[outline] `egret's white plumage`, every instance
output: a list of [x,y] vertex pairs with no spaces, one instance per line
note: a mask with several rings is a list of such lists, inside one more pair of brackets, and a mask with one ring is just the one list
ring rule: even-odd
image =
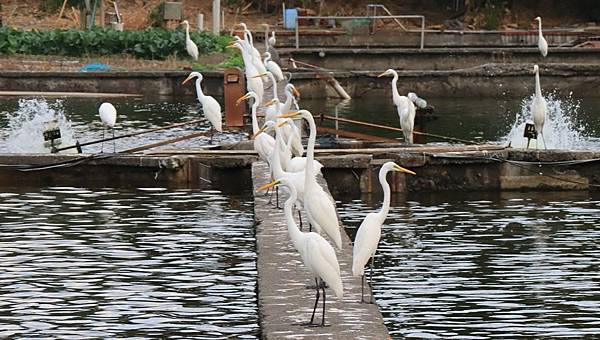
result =
[[403,96],[399,95],[397,87],[398,75],[396,71],[392,69],[388,69],[383,73],[378,76],[379,77],[389,75],[393,75],[392,86],[393,101],[397,108],[398,116],[399,114],[400,125],[403,132],[405,138],[408,143],[412,144],[413,142],[414,118],[415,120],[416,109],[414,104],[407,96]]
[[[100,105],[99,110],[99,115],[102,122],[104,126],[102,139],[105,140],[105,135],[106,127],[110,127],[112,129],[113,137],[113,142],[114,152],[116,152],[116,145],[114,139],[114,129],[116,122],[117,116],[117,112],[115,107],[111,103],[105,102]],[[103,141],[101,147],[101,152],[103,152]]]
[[252,56],[250,55],[248,43],[244,40],[234,37],[235,41],[227,47],[232,48],[238,48],[241,52],[244,63],[244,69],[246,77],[246,85],[249,92],[253,92],[257,95],[259,104],[262,103],[262,99],[264,94],[264,85],[261,77],[256,76],[260,74],[255,66],[252,60]]
[[412,92],[409,92],[407,95],[408,98],[414,103],[416,107],[423,109],[427,107],[427,102],[425,99],[418,97],[416,93]]
[[545,121],[547,110],[547,104],[545,99],[542,95],[539,76],[539,69],[538,65],[534,65],[535,81],[535,92],[532,103],[530,109],[532,113],[534,125],[538,136],[536,139],[536,147],[540,135],[545,147],[546,149],[546,143],[544,138],[543,129]]
[[314,162],[314,149],[316,141],[316,126],[312,114],[306,110],[301,110],[283,115],[277,118],[288,118],[301,117],[307,120],[310,128],[307,150],[307,157],[305,171],[304,198],[303,200],[304,208],[311,226],[314,226],[317,232],[325,232],[332,240],[338,249],[342,249],[342,244],[340,228],[335,207],[335,203],[331,196],[326,193],[316,180],[316,172]]
[[271,47],[275,47],[276,43],[275,31],[274,30],[271,32],[271,36],[268,39],[268,43]]
[[[293,205],[297,200],[298,194],[293,183],[284,178],[273,182],[260,188],[259,190],[265,190],[270,187],[281,185],[285,187],[289,193],[289,197],[284,204],[284,213],[289,235],[293,245],[300,255],[306,268],[315,277],[316,281],[321,280],[329,286],[334,292],[338,299],[343,298],[343,287],[339,265],[334,249],[322,236],[314,232],[305,233],[299,230],[293,216]],[[316,285],[317,295],[315,304],[310,322],[312,325],[319,297],[319,289],[322,289],[323,295],[323,312],[321,325],[325,324],[325,286]]]
[[538,47],[543,57],[546,57],[548,52],[548,44],[542,33],[542,21],[541,17],[536,17],[534,20],[538,21]]
[[282,71],[278,64],[271,60],[271,53],[265,51],[264,55],[265,57],[263,61],[266,68],[266,69],[274,75],[277,81],[281,81],[285,79],[284,78]]
[[[288,118],[284,118],[278,125],[280,128],[276,129],[276,133],[280,133],[282,128],[289,126],[292,134],[288,137],[287,142],[281,149],[281,163],[284,170],[290,172],[297,172],[304,171],[306,167],[307,158],[299,156],[292,157],[292,145],[295,140],[301,140],[300,133],[297,128],[292,119]],[[318,160],[313,160],[314,165],[315,169],[315,173],[319,173],[323,166]]]
[[238,106],[241,101],[251,98],[255,99],[254,100],[251,110],[251,114],[252,126],[254,136],[253,141],[254,150],[258,153],[260,158],[268,163],[271,153],[273,152],[275,145],[275,141],[273,137],[267,134],[263,133],[259,133],[261,129],[259,127],[257,115],[257,111],[259,104],[258,96],[253,92],[248,92],[246,95],[238,99],[237,102]]
[[[369,213],[362,222],[357,232],[354,243],[353,250],[353,258],[352,271],[354,276],[363,276],[362,280],[364,286],[364,268],[368,261],[373,258],[378,246],[381,234],[381,228],[388,214],[390,205],[390,196],[391,192],[389,184],[387,181],[387,174],[391,171],[399,171],[414,174],[414,172],[403,168],[392,162],[386,162],[379,171],[379,180],[382,187],[384,196],[381,211]],[[372,278],[373,260],[371,266],[371,280]],[[364,302],[364,293],[360,299]]]
[[195,84],[198,101],[201,103],[205,117],[208,119],[214,129],[222,133],[222,116],[221,107],[219,103],[213,97],[204,94],[201,86],[201,82],[203,78],[202,74],[198,72],[191,72],[188,77],[184,80],[182,84],[184,84],[190,80],[196,77]]
[[185,24],[186,28],[186,40],[185,38],[186,46],[186,50],[191,57],[195,60],[198,60],[199,54],[198,48],[196,44],[191,40],[189,32],[189,24],[187,20],[185,20],[180,24]]

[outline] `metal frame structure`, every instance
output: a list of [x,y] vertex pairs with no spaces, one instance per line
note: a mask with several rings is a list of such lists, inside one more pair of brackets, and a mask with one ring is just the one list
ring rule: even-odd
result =
[[420,49],[424,49],[425,29],[425,17],[421,15],[402,15],[372,16],[366,15],[368,16],[297,16],[295,22],[295,48],[298,49],[300,48],[299,39],[299,20],[304,19],[326,19],[324,20],[332,19],[349,20],[364,19],[368,19],[372,21],[379,19],[395,19],[397,22],[397,19],[421,19],[421,27],[420,32],[421,36],[420,43]]

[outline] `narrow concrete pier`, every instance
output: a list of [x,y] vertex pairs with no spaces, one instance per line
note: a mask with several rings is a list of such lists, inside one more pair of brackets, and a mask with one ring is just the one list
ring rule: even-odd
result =
[[[258,291],[260,322],[263,339],[388,339],[389,335],[377,305],[360,303],[361,291],[360,279],[351,276],[352,246],[346,233],[342,231],[343,251],[336,251],[341,270],[345,296],[340,300],[336,299],[331,290],[327,288],[326,317],[327,327],[309,327],[304,324],[310,321],[315,295],[315,291],[305,287],[314,281],[304,266],[301,258],[291,243],[284,218],[283,210],[277,209],[272,205],[268,205],[268,198],[259,192],[254,194],[257,248]],[[255,162],[252,167],[252,176],[255,190],[270,181],[267,164],[263,162]],[[315,319],[321,321],[322,306],[320,302]],[[282,207],[286,196],[282,193],[280,200]],[[328,189],[322,177],[318,181]]]

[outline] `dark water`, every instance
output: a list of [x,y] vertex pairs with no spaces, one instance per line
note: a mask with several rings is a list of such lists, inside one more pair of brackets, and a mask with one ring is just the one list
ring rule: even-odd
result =
[[[600,195],[584,193],[511,193],[477,194],[453,193],[394,197],[389,217],[384,227],[376,261],[374,280],[375,294],[389,330],[395,338],[411,337],[416,338],[468,339],[533,337],[538,338],[580,338],[600,335],[600,228]],[[366,197],[367,201],[358,200],[345,202],[337,209],[352,238],[366,212],[380,207],[380,198]]]
[[226,196],[214,191],[143,189],[128,191],[110,189],[94,190],[75,188],[47,188],[27,191],[5,190],[0,196],[0,337],[37,338],[123,338],[128,337],[171,338],[255,338],[259,336],[256,294],[256,261],[252,202],[248,196]]
[[[528,106],[522,102],[527,99],[478,97],[461,97],[459,98],[427,98],[428,104],[434,106],[436,119],[426,124],[426,131],[434,134],[478,142],[503,142],[512,129],[517,118],[522,116],[529,117]],[[336,108],[339,116],[388,126],[399,127],[399,121],[397,112],[391,98],[386,96],[356,98],[346,103],[335,99],[325,100],[301,100],[301,106],[308,108],[314,115],[323,113],[335,116]],[[560,108],[560,119],[572,122],[572,129],[580,131],[586,139],[591,138],[600,148],[600,141],[597,136],[600,131],[600,98],[557,97],[553,99]],[[395,138],[399,138],[400,133],[391,132],[367,127],[359,127],[346,123],[340,123],[340,128],[370,134]],[[442,139],[428,138],[426,142],[449,142]],[[332,121],[327,123],[333,127]]]

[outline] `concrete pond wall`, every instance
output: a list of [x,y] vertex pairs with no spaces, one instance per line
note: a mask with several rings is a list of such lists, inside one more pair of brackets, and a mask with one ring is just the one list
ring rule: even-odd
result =
[[[0,73],[0,91],[31,91],[128,93],[150,96],[164,95],[195,96],[195,86],[191,83],[180,85],[189,72],[104,72],[84,73],[62,72],[14,72],[9,71]],[[459,70],[400,70],[398,86],[400,92],[415,91],[423,96],[438,97],[483,96],[488,97],[521,97],[533,93],[533,64],[485,64]],[[545,91],[555,90],[562,94],[567,94],[572,91],[580,96],[600,96],[600,64],[580,65],[552,64],[540,63],[540,74],[542,86]],[[337,71],[331,73],[353,97],[391,95],[390,77],[376,78],[382,70],[376,71]],[[323,75],[312,70],[293,70],[291,82],[295,84],[302,94],[302,98],[321,98],[337,96],[324,79]],[[203,87],[208,95],[223,96],[223,72],[204,72]]]

